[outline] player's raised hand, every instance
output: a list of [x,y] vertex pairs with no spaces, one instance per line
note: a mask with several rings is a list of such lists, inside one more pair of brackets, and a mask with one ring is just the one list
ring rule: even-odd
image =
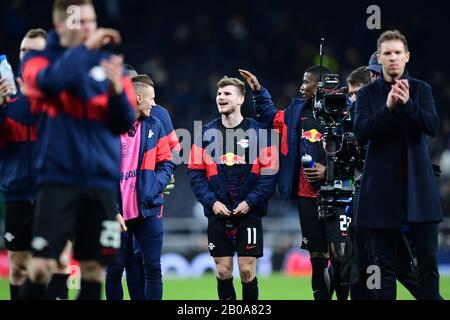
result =
[[214,204],[212,209],[214,214],[217,216],[222,217],[230,216],[231,215],[231,211],[229,211],[227,207],[222,203],[220,201],[216,201]]
[[90,50],[94,50],[102,48],[102,47],[110,44],[117,45],[121,43],[121,38],[120,34],[117,30],[106,28],[98,28],[85,42],[85,46]]
[[115,95],[119,95],[122,93],[123,89],[122,79],[124,70],[123,65],[123,56],[113,55],[108,59],[102,60],[101,65],[105,71],[107,77],[110,82],[110,90],[111,94]]
[[254,92],[258,92],[261,90],[261,86],[256,76],[252,74],[252,73],[248,71],[243,69],[239,69],[239,71],[240,75],[244,78],[252,90]]

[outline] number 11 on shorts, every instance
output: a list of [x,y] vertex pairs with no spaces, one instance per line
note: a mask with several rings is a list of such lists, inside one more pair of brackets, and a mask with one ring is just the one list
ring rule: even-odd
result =
[[257,229],[255,228],[247,228],[248,240],[248,244],[251,245],[256,245],[257,233]]

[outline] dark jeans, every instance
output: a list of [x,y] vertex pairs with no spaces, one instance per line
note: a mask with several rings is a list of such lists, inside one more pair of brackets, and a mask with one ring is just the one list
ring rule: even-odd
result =
[[122,275],[125,268],[126,274],[126,278],[130,300],[145,300],[144,285],[144,279],[141,273],[142,265],[142,259],[138,259],[137,255],[134,254],[133,241],[133,236],[126,232],[121,233],[121,247],[117,258],[117,260],[107,266],[106,281],[105,287],[107,300],[123,300]]
[[[162,218],[157,216],[153,216],[146,218],[139,218],[127,221],[126,224],[130,235],[133,235],[139,244],[144,268],[144,284],[145,300],[162,300],[163,290],[161,263],[161,258],[164,232]],[[134,249],[130,251],[134,254]]]
[[[412,224],[411,222],[408,235],[414,248],[418,262],[417,279],[417,291],[416,298],[422,300],[437,300],[441,299],[439,292],[439,276],[437,263],[438,231],[437,233],[438,223],[424,223]],[[392,300],[396,299],[396,279],[401,257],[401,248],[404,244],[400,232],[391,230],[370,229],[368,242],[369,264],[379,266],[381,273],[381,288],[374,290],[374,298],[378,300]],[[407,286],[411,279],[404,279]]]

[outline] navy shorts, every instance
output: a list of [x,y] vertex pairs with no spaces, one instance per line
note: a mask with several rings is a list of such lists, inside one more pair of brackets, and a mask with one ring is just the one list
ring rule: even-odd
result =
[[12,251],[29,251],[31,248],[31,242],[33,219],[35,207],[34,202],[26,201],[28,202],[13,202],[5,204],[5,233],[4,237],[7,250]]
[[119,250],[121,241],[120,226],[115,217],[117,213],[117,198],[115,192],[106,190],[88,189],[48,185],[41,188],[38,193],[35,220],[33,228],[32,250],[33,256],[58,260],[68,240],[74,239],[74,258],[79,261],[96,261],[104,265],[109,264],[115,257]]

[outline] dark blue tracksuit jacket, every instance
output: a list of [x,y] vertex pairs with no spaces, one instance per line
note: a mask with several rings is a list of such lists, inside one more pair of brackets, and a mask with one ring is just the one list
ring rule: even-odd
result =
[[29,100],[18,90],[17,94],[10,98],[6,106],[0,107],[0,191],[5,195],[5,202],[13,202],[34,201],[36,189],[35,176],[35,171],[36,141],[37,137],[36,128],[36,117],[31,114]]
[[123,82],[124,91],[119,96],[114,96],[109,93],[109,82],[100,64],[101,60],[109,57],[110,53],[100,50],[90,51],[84,45],[68,49],[60,47],[57,33],[51,32],[44,52],[30,51],[24,58],[22,73],[24,80],[28,87],[32,111],[40,115],[38,130],[40,148],[37,160],[37,181],[39,185],[52,184],[109,190],[116,190],[119,177],[120,153],[119,133],[125,133],[132,125],[135,118],[135,94],[129,78],[124,75]]
[[[281,197],[285,200],[298,198],[299,178],[300,169],[301,149],[307,149],[307,142],[300,139],[299,126],[302,111],[306,104],[306,99],[293,98],[290,105],[284,110],[278,110],[275,106],[269,93],[264,87],[259,92],[255,93],[253,100],[258,119],[258,121],[279,131],[281,136],[280,155],[280,169],[278,181],[278,187]],[[324,163],[323,153],[318,150],[311,155],[315,162]],[[320,183],[313,183],[316,189],[320,188]]]

